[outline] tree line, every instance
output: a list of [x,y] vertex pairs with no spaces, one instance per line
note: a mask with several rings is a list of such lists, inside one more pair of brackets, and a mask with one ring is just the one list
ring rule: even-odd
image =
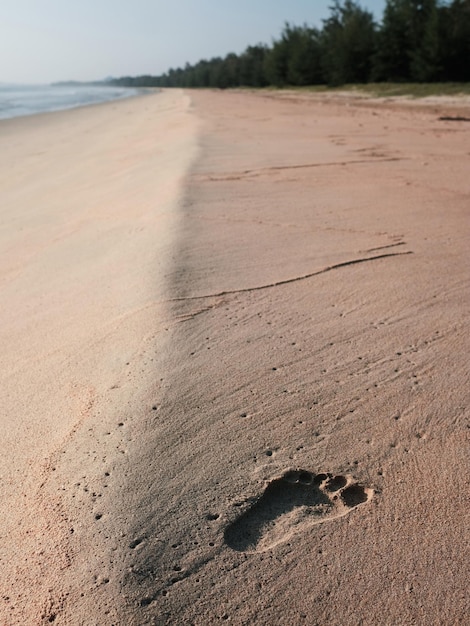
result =
[[335,0],[321,29],[307,25],[297,26],[286,23],[279,38],[273,41],[271,46],[261,44],[250,46],[241,54],[232,53],[175,69],[159,76],[124,77],[113,81],[115,85],[164,87],[204,87],[231,88],[235,87],[300,86],[327,84],[332,86],[351,83],[383,82],[388,81],[401,82],[470,81],[470,0],[387,0],[381,23],[377,25],[371,13],[354,0]]

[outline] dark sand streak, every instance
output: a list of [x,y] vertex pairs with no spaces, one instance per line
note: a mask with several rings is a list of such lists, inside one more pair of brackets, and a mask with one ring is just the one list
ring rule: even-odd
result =
[[386,258],[413,254],[412,250],[406,252],[382,254],[372,257],[355,259],[328,266],[320,270],[296,277],[264,285],[224,291],[198,296],[182,297],[170,299],[169,301],[183,301],[196,300],[251,292],[264,290],[297,282],[344,267],[381,259]]

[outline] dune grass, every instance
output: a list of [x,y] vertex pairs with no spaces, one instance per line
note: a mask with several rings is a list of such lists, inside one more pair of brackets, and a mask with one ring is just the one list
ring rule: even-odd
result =
[[444,83],[379,83],[357,84],[349,84],[336,87],[329,87],[325,85],[319,85],[304,87],[288,87],[289,90],[295,89],[296,90],[314,92],[328,92],[347,91],[372,97],[393,97],[402,96],[414,98],[420,98],[432,96],[447,96],[470,95],[470,83],[455,83],[448,82]]

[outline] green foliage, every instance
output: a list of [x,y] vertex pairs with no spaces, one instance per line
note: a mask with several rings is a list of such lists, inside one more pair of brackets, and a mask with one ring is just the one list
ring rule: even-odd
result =
[[324,23],[322,38],[324,65],[324,71],[327,82],[332,85],[357,82],[367,82],[370,77],[372,65],[372,58],[375,52],[376,30],[372,14],[362,8],[352,0],[346,0],[342,3],[337,0],[331,8],[331,15]]
[[383,21],[378,37],[378,52],[375,60],[374,77],[383,80],[409,80],[419,82],[433,80],[438,76],[439,68],[438,8],[436,0],[387,0]]
[[410,78],[415,81],[422,82],[434,80],[438,74],[439,64],[438,14],[436,0],[427,0],[419,2],[415,0],[412,4],[412,34],[409,53],[410,57]]
[[252,87],[266,87],[269,83],[266,77],[265,67],[268,50],[266,46],[259,45],[257,46],[249,46],[246,50],[239,58],[239,81],[240,85]]
[[292,26],[286,23],[280,39],[273,42],[273,46],[266,55],[265,66],[265,73],[269,84],[277,86],[294,85],[298,86],[323,82],[322,60],[321,62],[322,51],[319,31],[314,28],[310,28],[305,25],[301,27]]
[[371,13],[354,0],[333,0],[329,17],[325,19],[321,30],[307,25],[297,26],[286,23],[278,39],[273,40],[271,47],[261,44],[250,46],[240,55],[234,53],[174,69],[160,76],[123,77],[112,82],[118,85],[160,87],[210,87],[214,88],[284,86],[298,87],[323,84],[332,86],[373,81],[427,82],[432,81],[470,81],[470,0],[387,0],[381,25],[375,24]]
[[375,64],[373,74],[373,79],[397,81],[409,79],[409,35],[410,27],[409,0],[387,0],[384,12],[382,26],[378,34],[378,50],[375,60]]
[[470,81],[470,0],[455,0],[448,6],[443,6],[439,8],[438,17],[438,24],[441,65],[439,79]]

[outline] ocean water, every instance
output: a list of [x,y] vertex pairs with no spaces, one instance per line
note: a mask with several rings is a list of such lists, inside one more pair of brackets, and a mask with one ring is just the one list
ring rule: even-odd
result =
[[130,97],[142,93],[141,90],[108,86],[54,85],[35,86],[19,85],[0,85],[0,119],[4,119],[66,109]]

